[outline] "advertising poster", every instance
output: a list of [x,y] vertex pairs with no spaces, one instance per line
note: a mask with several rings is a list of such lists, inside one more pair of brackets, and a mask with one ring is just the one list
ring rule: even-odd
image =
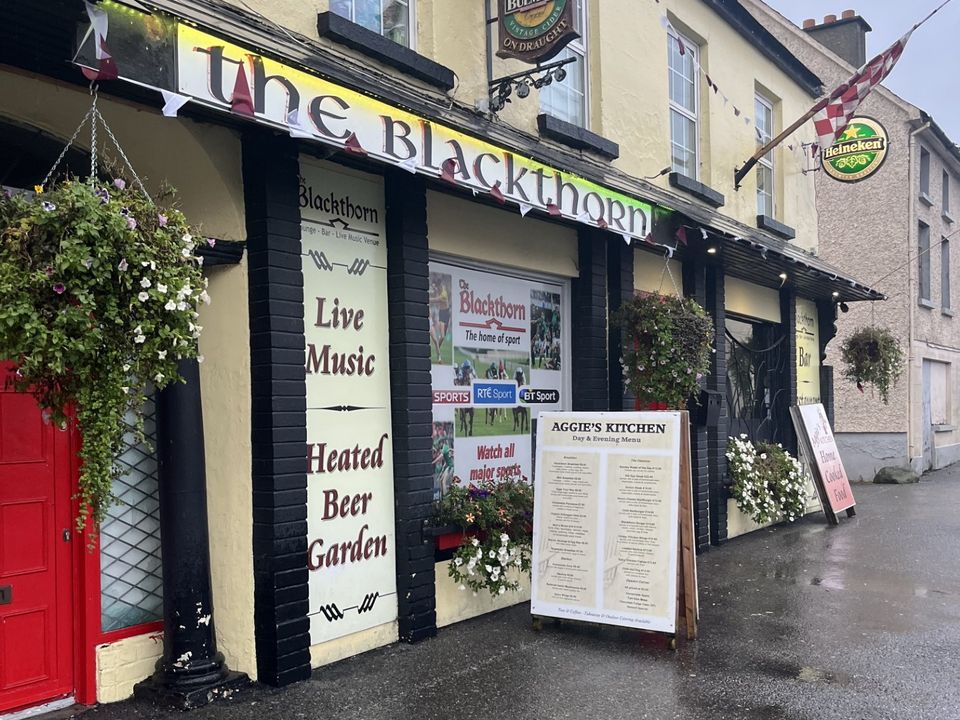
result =
[[431,261],[429,283],[431,366],[433,398],[433,452],[435,497],[440,497],[458,477],[463,484],[483,484],[532,477],[532,423],[542,410],[561,410],[564,404],[563,389],[566,338],[566,322],[563,286]]
[[306,353],[308,492],[308,553],[311,644],[317,644],[393,621],[397,619],[393,474],[384,192],[379,178],[304,160],[301,164],[300,193]]
[[812,452],[812,460],[825,498],[834,515],[854,507],[855,502],[850,484],[826,413],[822,403],[791,408],[797,432],[806,443],[808,451]]
[[821,402],[820,389],[820,349],[818,311],[816,305],[811,301],[798,298],[796,302],[797,382],[797,405],[817,404]]
[[676,631],[679,497],[680,493],[681,413],[541,413],[538,427],[534,522],[531,613],[538,615],[672,633]]

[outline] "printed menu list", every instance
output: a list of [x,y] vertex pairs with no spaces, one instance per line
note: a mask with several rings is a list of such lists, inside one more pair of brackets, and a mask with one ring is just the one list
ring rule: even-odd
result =
[[679,413],[594,413],[590,414],[542,413],[538,431],[538,455],[535,500],[532,612],[536,614],[669,632],[675,631],[678,536],[680,417]]

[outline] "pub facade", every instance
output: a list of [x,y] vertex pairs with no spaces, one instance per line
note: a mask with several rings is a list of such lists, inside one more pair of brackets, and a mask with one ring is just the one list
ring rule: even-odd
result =
[[[839,305],[880,296],[817,258],[816,194],[805,163],[813,127],[773,154],[737,191],[733,168],[820,95],[820,81],[735,2],[680,0],[642,7],[630,2],[554,1],[541,29],[570,41],[541,68],[496,53],[496,3],[382,2],[377,12],[354,0],[291,4],[166,0],[84,3],[59,0],[11,10],[0,41],[0,143],[12,160],[3,185],[24,188],[39,182],[87,109],[94,89],[79,72],[102,67],[87,27],[104,16],[119,78],[98,83],[99,107],[149,188],[173,184],[185,215],[217,243],[205,251],[211,305],[202,309],[204,363],[172,403],[160,393],[156,422],[163,430],[185,425],[202,437],[200,470],[177,477],[206,502],[206,512],[178,526],[178,495],[163,495],[164,472],[183,467],[175,447],[157,469],[156,451],[132,442],[125,460],[131,469],[94,551],[44,534],[70,517],[71,440],[44,426],[21,396],[3,394],[5,463],[29,456],[27,444],[57,445],[66,481],[37,508],[53,520],[30,541],[60,558],[48,568],[52,608],[74,594],[80,607],[33,618],[55,642],[24,672],[12,644],[1,647],[0,712],[50,702],[110,702],[138,691],[188,708],[241,674],[275,686],[306,679],[314,669],[383,645],[426,640],[447,625],[527,599],[526,591],[493,599],[462,592],[450,578],[433,533],[433,504],[450,482],[534,478],[533,435],[539,410],[623,410],[635,407],[622,386],[619,333],[609,317],[638,290],[695,297],[714,318],[716,353],[692,434],[696,538],[701,551],[753,528],[727,497],[724,451],[729,433],[795,444],[788,410],[799,398],[832,402],[832,374],[821,363]],[[537,392],[525,403],[479,397],[472,387],[494,377]],[[193,547],[204,597],[177,580],[185,551],[170,535],[202,538]],[[191,646],[169,610],[199,601]],[[71,167],[82,173],[89,149],[81,134],[66,155]],[[0,582],[13,584],[24,558],[4,558]]]

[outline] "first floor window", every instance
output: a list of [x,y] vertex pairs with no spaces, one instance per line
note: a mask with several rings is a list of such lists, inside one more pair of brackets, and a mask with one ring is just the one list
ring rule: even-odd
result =
[[571,0],[576,2],[575,19],[577,31],[581,34],[580,38],[569,43],[551,62],[572,59],[576,60],[563,66],[566,76],[562,82],[553,82],[540,90],[540,107],[542,112],[564,121],[584,128],[588,126],[587,95],[588,76],[587,71],[587,53],[585,5],[584,0]]
[[[773,150],[759,159],[757,170],[757,214],[773,218],[775,214],[775,179]],[[765,98],[758,95],[755,99],[755,123],[758,146],[766,145],[773,137],[773,104]]]
[[669,101],[672,165],[673,171],[694,179],[698,178],[698,127],[699,107],[698,72],[696,64],[700,49],[686,38],[672,33],[668,37],[668,63]]
[[941,304],[943,309],[951,309],[951,304],[950,262],[950,240],[943,238],[941,244]]
[[929,301],[931,297],[930,232],[929,226],[921,222],[919,226],[918,258],[919,288],[919,299],[922,301]]
[[331,0],[330,7],[331,11],[404,46],[411,47],[411,5],[414,0]]

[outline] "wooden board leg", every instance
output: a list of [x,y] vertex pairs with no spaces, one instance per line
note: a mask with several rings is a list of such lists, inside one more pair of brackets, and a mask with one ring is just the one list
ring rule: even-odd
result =
[[543,627],[543,618],[540,616],[532,616],[532,629],[537,632],[542,631]]
[[856,512],[855,508],[850,508],[846,510],[847,518],[856,516]]

